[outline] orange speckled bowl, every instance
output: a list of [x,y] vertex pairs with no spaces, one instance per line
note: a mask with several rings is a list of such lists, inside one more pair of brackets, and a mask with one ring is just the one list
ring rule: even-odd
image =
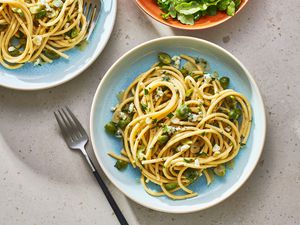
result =
[[[156,2],[156,0],[136,0],[137,3],[140,8],[146,13],[152,17],[156,20],[166,25],[177,28],[182,29],[189,30],[193,30],[204,29],[212,27],[222,23],[226,21],[232,17],[228,16],[225,12],[219,12],[214,16],[205,16],[201,17],[198,21],[196,21],[194,25],[185,25],[181,23],[176,19],[171,18],[167,20],[162,19],[161,14],[162,12],[158,6]],[[236,13],[238,13],[245,6],[248,1],[249,0],[242,0],[238,10]]]

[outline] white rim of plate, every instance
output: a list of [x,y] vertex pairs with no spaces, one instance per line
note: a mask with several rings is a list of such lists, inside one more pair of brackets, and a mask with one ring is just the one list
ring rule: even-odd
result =
[[[43,90],[55,87],[65,83],[73,79],[79,75],[89,67],[98,57],[102,52],[104,48],[105,48],[113,30],[116,18],[117,9],[117,5],[116,0],[113,0],[112,3],[112,13],[113,17],[112,26],[109,28],[107,37],[103,40],[103,44],[101,48],[99,48],[98,52],[96,52],[88,63],[84,64],[84,66],[79,69],[71,74],[71,76],[65,79],[60,80],[49,85],[42,85],[39,87],[28,87],[30,88],[19,87],[11,86],[13,85],[0,84],[0,86],[11,89],[16,90],[26,91],[30,91]],[[100,1],[102,0],[98,0]]]
[[[261,156],[263,149],[265,141],[266,131],[266,119],[265,108],[263,100],[261,94],[255,81],[252,76],[242,63],[234,56],[229,52],[223,48],[211,42],[201,39],[192,37],[182,36],[168,36],[154,39],[143,43],[135,47],[124,54],[113,64],[105,74],[101,80],[98,86],[94,96],[91,108],[90,123],[90,132],[92,145],[94,153],[99,164],[101,168],[110,181],[124,194],[129,198],[135,202],[143,206],[160,212],[181,214],[182,213],[190,213],[200,211],[211,207],[216,205],[220,203],[235,193],[248,179],[253,172]],[[101,89],[104,82],[112,70],[116,65],[130,54],[136,50],[150,44],[164,40],[174,40],[177,39],[182,39],[201,42],[204,43],[225,53],[230,57],[237,62],[240,67],[244,70],[247,77],[250,80],[252,88],[258,93],[258,99],[262,106],[263,114],[263,122],[262,127],[263,131],[263,135],[260,140],[258,153],[255,158],[253,163],[246,173],[239,182],[234,184],[226,193],[226,195],[223,195],[216,199],[208,203],[204,206],[188,206],[183,209],[177,210],[175,206],[173,210],[167,210],[150,205],[146,205],[131,196],[122,190],[115,182],[115,178],[109,175],[109,173],[103,165],[101,159],[96,150],[95,139],[93,119],[95,115],[96,102],[98,98],[100,89]]]

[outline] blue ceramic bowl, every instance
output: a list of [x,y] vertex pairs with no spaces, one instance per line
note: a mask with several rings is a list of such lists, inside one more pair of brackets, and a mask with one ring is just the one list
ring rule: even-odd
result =
[[[219,203],[237,191],[247,179],[254,169],[258,161],[262,151],[265,137],[266,125],[265,112],[262,97],[254,80],[246,69],[235,57],[225,50],[215,44],[199,39],[188,37],[166,37],[150,41],[138,46],[127,53],[123,56],[111,67],[102,80],[96,92],[93,102],[91,111],[90,126],[91,138],[95,154],[100,165],[107,176],[115,186],[131,199],[144,206],[159,211],[174,213],[186,213],[201,210],[210,207]],[[112,115],[110,108],[117,103],[117,98],[115,97],[120,90],[124,89],[141,73],[149,69],[151,65],[157,61],[157,53],[162,51],[166,52],[172,55],[178,55],[182,53],[207,59],[212,70],[218,71],[221,75],[225,75],[230,77],[230,87],[244,94],[250,101],[253,111],[253,123],[250,136],[246,146],[240,152],[235,161],[234,169],[228,171],[225,177],[217,177],[211,185],[207,186],[203,176],[191,186],[193,190],[199,193],[198,196],[190,199],[173,201],[167,197],[154,197],[146,193],[141,184],[136,181],[140,178],[140,173],[138,169],[134,169],[130,166],[123,172],[118,171],[114,166],[115,160],[106,154],[109,150],[118,153],[122,147],[121,141],[107,134],[104,129],[105,124],[111,120]]]
[[102,4],[99,18],[97,24],[89,41],[89,43],[84,50],[79,50],[78,47],[65,52],[70,56],[68,60],[61,58],[50,64],[45,64],[41,66],[35,66],[31,63],[26,64],[19,69],[13,70],[8,70],[0,65],[0,86],[4,86],[9,88],[23,90],[34,90],[50,88],[66,82],[75,77],[85,70],[97,58],[104,48],[111,34],[113,28],[116,15],[116,9],[117,5],[116,1],[106,0],[101,0]]

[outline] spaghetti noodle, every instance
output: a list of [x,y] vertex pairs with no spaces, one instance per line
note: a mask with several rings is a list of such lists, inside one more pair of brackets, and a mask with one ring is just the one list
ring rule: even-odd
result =
[[[114,154],[109,155],[119,160],[125,157],[133,167],[138,167],[141,172],[141,182],[146,192],[154,196],[166,195],[172,199],[185,199],[198,195],[187,187],[203,174],[209,185],[213,180],[213,174],[224,177],[226,169],[225,165],[231,162],[237,155],[241,147],[246,144],[251,126],[251,108],[247,99],[241,94],[231,89],[227,89],[229,78],[225,77],[219,78],[216,72],[209,75],[207,62],[184,55],[171,58],[166,52],[159,55],[160,62],[155,64],[152,68],[138,76],[123,93],[120,103],[116,106],[112,120],[105,128],[109,132],[123,138],[124,149],[120,152],[123,156],[119,157]],[[150,189],[147,184],[149,181],[160,186],[161,191],[157,192]],[[180,63],[182,59],[187,62],[180,70]],[[176,190],[182,190],[185,194],[181,195],[175,194]]]
[[86,18],[83,14],[83,0],[0,0],[0,63],[5,67],[9,69],[15,69],[21,67],[24,63],[31,62],[35,63],[35,65],[39,65],[43,62],[51,63],[51,61],[60,57],[67,58],[69,57],[63,52],[72,48],[84,40],[86,34],[87,28]]

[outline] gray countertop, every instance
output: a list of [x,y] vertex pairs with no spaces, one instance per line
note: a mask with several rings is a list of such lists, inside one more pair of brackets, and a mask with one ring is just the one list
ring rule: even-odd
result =
[[[119,0],[117,19],[111,38],[103,52],[98,58],[83,74],[71,81],[58,87],[42,91],[30,92],[15,91],[0,87],[0,225],[42,225],[117,224],[119,224],[97,183],[80,155],[68,150],[65,144],[58,134],[58,128],[52,112],[60,106],[69,105],[85,126],[88,127],[90,109],[93,96],[99,82],[106,71],[122,54],[139,44],[157,37],[172,35],[184,35],[193,36],[209,40],[227,49],[243,62],[253,75],[262,93],[266,107],[268,128],[263,154],[254,172],[244,186],[231,197],[215,207],[194,214],[175,215],[156,212],[141,206],[127,199],[106,179],[105,180],[128,220],[130,224],[220,224],[225,225],[260,224],[300,224],[300,179],[300,97],[300,1],[290,0],[283,1],[261,0],[251,0],[245,9],[234,18],[219,26],[208,30],[189,32],[169,28],[156,22],[141,12],[132,0]],[[87,148],[92,155],[91,145]]]

